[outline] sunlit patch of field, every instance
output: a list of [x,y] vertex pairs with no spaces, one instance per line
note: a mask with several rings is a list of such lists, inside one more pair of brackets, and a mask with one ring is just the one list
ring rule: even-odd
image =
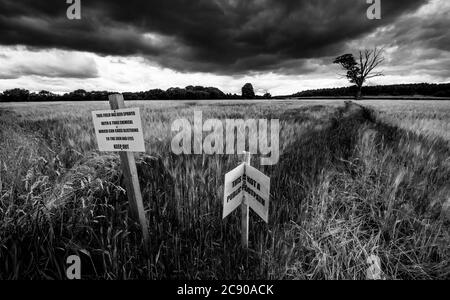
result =
[[[344,101],[290,101],[282,100],[274,102],[260,101],[246,101],[226,100],[218,102],[214,100],[203,100],[195,101],[126,101],[127,107],[140,107],[147,153],[160,154],[163,147],[165,152],[169,151],[170,141],[174,135],[171,131],[171,124],[177,119],[186,117],[192,124],[194,111],[201,111],[204,119],[215,118],[222,120],[229,118],[256,119],[280,119],[281,131],[280,146],[284,147],[291,142],[292,138],[296,139],[298,134],[308,128],[325,124],[335,109],[343,105]],[[16,121],[30,128],[36,133],[45,135],[47,142],[56,142],[55,147],[75,150],[80,153],[86,153],[96,150],[96,142],[92,122],[91,111],[109,109],[108,102],[97,102],[42,103],[0,103],[0,109],[13,113]]]
[[379,111],[378,117],[386,122],[394,124],[410,131],[429,136],[438,136],[450,141],[450,100],[403,100],[399,101],[385,100],[373,100],[371,101],[362,101],[361,103],[370,107],[372,107]]
[[[0,271],[0,278],[65,278],[65,257],[75,253],[82,257],[84,278],[127,279],[362,279],[366,278],[367,258],[373,254],[380,257],[384,277],[391,279],[441,279],[450,277],[450,217],[445,209],[450,191],[450,150],[441,138],[417,135],[402,125],[398,127],[384,118],[392,109],[369,110],[339,101],[137,101],[125,102],[128,107],[140,107],[145,136],[147,157],[137,159],[151,242],[149,256],[143,255],[139,231],[134,231],[127,216],[127,203],[117,155],[98,153],[90,111],[110,108],[107,102],[43,103],[24,104],[14,103],[0,104]],[[273,166],[260,166],[256,156],[251,163],[271,177],[271,197],[269,225],[251,214],[250,252],[240,248],[240,214],[236,212],[225,220],[221,219],[224,175],[241,161],[239,155],[174,155],[170,147],[172,122],[179,118],[193,119],[194,111],[202,111],[203,118],[280,119],[280,162]],[[431,108],[423,106],[429,119]]]

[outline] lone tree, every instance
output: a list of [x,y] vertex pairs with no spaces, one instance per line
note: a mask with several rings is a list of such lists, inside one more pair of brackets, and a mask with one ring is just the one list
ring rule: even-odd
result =
[[254,99],[255,97],[255,95],[253,87],[251,83],[246,83],[242,88],[242,97],[246,99]]
[[356,85],[357,89],[356,99],[361,99],[362,95],[362,87],[366,80],[379,76],[383,76],[383,72],[375,72],[375,70],[380,64],[384,62],[384,58],[382,55],[383,49],[374,48],[373,50],[369,50],[359,51],[359,58],[358,62],[352,54],[345,54],[336,58],[333,63],[341,65],[347,72],[345,76],[349,79],[350,83],[354,83]]

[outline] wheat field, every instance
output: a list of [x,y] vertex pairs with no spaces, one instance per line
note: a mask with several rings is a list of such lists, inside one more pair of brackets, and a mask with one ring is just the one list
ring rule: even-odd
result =
[[405,100],[401,101],[371,100],[365,101],[361,103],[378,111],[380,118],[384,118],[386,122],[390,122],[407,130],[413,131],[419,134],[430,136],[438,136],[450,141],[450,106],[448,100]]
[[[357,104],[337,101],[244,101],[223,101],[126,101],[127,107],[140,107],[146,146],[146,155],[136,155],[150,238],[150,254],[143,253],[141,236],[128,215],[128,205],[117,153],[98,153],[90,111],[109,108],[106,102],[40,103],[0,103],[0,279],[65,279],[65,257],[75,253],[82,258],[83,278],[94,279],[366,279],[368,257],[375,255],[380,258],[383,279],[450,279],[450,147],[450,102],[364,101]],[[257,157],[251,163],[271,178],[271,199],[268,225],[251,213],[250,220],[250,250],[243,250],[240,245],[240,215],[237,211],[222,221],[223,180],[226,173],[238,165],[241,159],[240,155],[174,155],[171,151],[171,123],[178,118],[192,119],[195,110],[201,110],[204,118],[280,119],[280,160],[275,166],[260,166]]]

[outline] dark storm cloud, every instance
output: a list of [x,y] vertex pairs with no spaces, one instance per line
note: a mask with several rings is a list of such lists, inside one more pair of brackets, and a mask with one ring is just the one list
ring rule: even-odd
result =
[[126,0],[92,1],[82,0],[82,20],[68,20],[65,15],[68,6],[65,0],[8,0],[0,0],[0,43],[4,45],[21,44],[34,47],[67,49],[93,52],[102,55],[141,55],[163,66],[182,71],[197,71],[219,73],[244,73],[254,71],[272,70],[286,73],[305,72],[312,70],[308,63],[308,59],[339,55],[347,41],[363,37],[377,28],[395,22],[401,15],[414,10],[424,4],[427,0],[382,0],[382,20],[367,20],[366,15],[367,4],[365,0],[240,0],[172,0],[148,1]]
[[389,73],[405,76],[412,75],[432,76],[438,81],[447,81],[450,77],[450,57],[448,52],[450,51],[450,36],[448,28],[450,28],[450,6],[445,2],[449,0],[432,1],[428,6],[414,14],[409,14],[399,19],[391,25],[386,27],[367,37],[360,42],[365,45],[372,43],[376,45],[384,45],[388,50],[388,61],[384,67],[390,68]]
[[[424,18],[416,17],[406,18],[397,23],[391,30],[393,33],[394,41],[405,45],[407,44],[416,43],[428,48],[432,48],[446,51],[450,51],[450,36],[449,32],[450,24],[450,12],[443,12],[445,13],[435,15],[433,18]],[[420,26],[411,26],[411,24],[420,24]]]

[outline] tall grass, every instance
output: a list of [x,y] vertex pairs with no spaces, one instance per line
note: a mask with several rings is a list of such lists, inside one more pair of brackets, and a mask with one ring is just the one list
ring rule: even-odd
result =
[[450,141],[450,102],[446,100],[423,100],[395,101],[373,100],[371,101],[363,101],[364,105],[373,108],[376,112],[378,118],[384,122],[389,123],[407,130],[412,131],[420,135],[435,137],[441,137],[449,141]]
[[[194,279],[252,279],[271,278],[294,279],[365,279],[368,255],[374,254],[380,256],[384,277],[392,279],[428,279],[449,278],[449,224],[443,208],[449,194],[450,171],[449,150],[443,139],[425,137],[385,123],[373,111],[340,102],[318,105],[283,101],[274,103],[262,102],[257,104],[230,102],[220,104],[182,102],[146,105],[137,101],[143,117],[147,154],[138,158],[138,168],[147,216],[151,243],[148,257],[142,251],[141,238],[128,216],[123,180],[116,154],[98,154],[89,111],[106,107],[101,103],[86,107],[52,106],[18,110],[13,107],[1,110],[0,175],[0,278],[65,278],[65,257],[77,253],[82,259],[82,278],[127,279],[156,279],[171,278]],[[194,110],[202,110],[204,118],[279,118],[281,123],[280,141],[281,155],[279,164],[271,167],[261,167],[256,159],[251,162],[271,177],[271,200],[268,226],[251,213],[250,251],[241,250],[239,213],[235,213],[225,220],[221,219],[224,174],[239,164],[239,156],[173,155],[170,150],[172,120],[181,117],[192,119]]]

